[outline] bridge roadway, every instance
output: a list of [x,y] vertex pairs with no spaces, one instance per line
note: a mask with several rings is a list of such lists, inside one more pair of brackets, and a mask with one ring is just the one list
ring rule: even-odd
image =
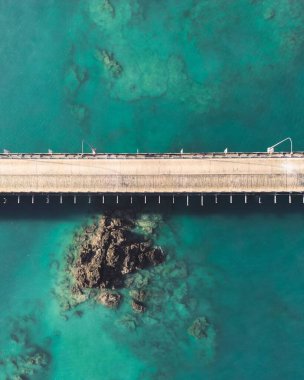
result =
[[296,152],[292,154],[288,153],[225,153],[151,154],[20,154],[0,154],[0,194],[34,194],[39,193],[76,194],[80,193],[91,194],[144,194],[152,193],[157,194],[202,193],[249,193],[304,192],[304,152]]

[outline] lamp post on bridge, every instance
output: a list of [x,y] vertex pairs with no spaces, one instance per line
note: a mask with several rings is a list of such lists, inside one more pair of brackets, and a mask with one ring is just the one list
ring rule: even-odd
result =
[[89,144],[89,143],[84,140],[82,140],[82,156],[84,153],[84,143],[85,143],[89,146],[91,150],[93,155],[96,155],[96,148],[95,148]]
[[267,153],[272,154],[270,153],[274,153],[274,148],[284,142],[288,140],[290,141],[290,153],[293,154],[293,143],[291,138],[289,137],[286,138],[280,141],[272,146],[267,148]]

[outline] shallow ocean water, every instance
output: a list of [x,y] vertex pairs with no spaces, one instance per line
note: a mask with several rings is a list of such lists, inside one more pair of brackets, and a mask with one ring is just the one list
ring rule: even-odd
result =
[[[265,151],[266,147],[287,136],[294,137],[295,150],[304,150],[303,119],[304,76],[303,65],[304,7],[301,1],[276,0],[194,1],[91,0],[85,1],[29,0],[25,2],[0,0],[0,69],[1,146],[14,151],[80,151],[82,137],[101,151],[116,152],[155,151],[221,151],[227,147],[232,151]],[[119,320],[131,311],[127,301],[117,312],[87,303],[81,306],[82,316],[72,313],[66,321],[62,316],[54,293],[65,252],[72,240],[74,231],[103,209],[97,198],[90,207],[85,199],[76,206],[67,198],[62,206],[55,197],[48,206],[41,198],[33,207],[27,198],[18,207],[14,198],[0,208],[0,289],[1,301],[0,324],[0,379],[13,379],[14,363],[6,358],[22,357],[29,347],[41,347],[50,354],[50,367],[29,378],[65,380],[186,379],[303,379],[303,285],[303,200],[297,197],[290,206],[287,197],[280,197],[276,206],[269,197],[264,197],[261,206],[253,196],[247,205],[238,197],[231,206],[224,196],[216,206],[210,197],[202,208],[198,199],[191,199],[189,208],[181,197],[173,207],[169,198],[159,205],[153,197],[145,207],[140,197],[136,201],[143,212],[159,213],[163,219],[156,240],[169,252],[168,265],[181,262],[187,267],[187,277],[173,278],[171,273],[158,274],[159,287],[163,288],[157,316],[142,315],[134,332],[122,329]],[[194,340],[186,331],[194,319],[205,314],[212,324],[212,334],[205,340]],[[17,332],[27,338],[18,344],[12,335]],[[105,63],[108,55],[112,60],[112,67]],[[108,198],[107,205],[113,205],[115,200]]]

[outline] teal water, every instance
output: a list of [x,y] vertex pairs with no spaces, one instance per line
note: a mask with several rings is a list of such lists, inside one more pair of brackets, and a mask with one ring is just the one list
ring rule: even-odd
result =
[[[102,151],[114,152],[157,151],[223,151],[226,147],[234,151],[265,151],[266,147],[287,136],[293,136],[296,150],[304,149],[303,121],[304,75],[304,6],[301,0],[224,0],[169,0],[165,2],[150,0],[26,1],[0,0],[0,69],[1,147],[16,151],[80,151],[82,137]],[[183,262],[188,274],[181,278],[168,271],[157,276],[161,290],[158,310],[141,318],[135,331],[123,330],[118,320],[131,311],[127,302],[116,312],[88,303],[81,306],[82,316],[71,313],[68,320],[62,317],[54,292],[67,248],[72,240],[74,231],[103,209],[95,202],[90,208],[85,201],[75,207],[70,200],[63,205],[31,205],[28,199],[19,207],[11,201],[0,212],[0,306],[0,379],[11,379],[16,372],[14,358],[24,356],[38,346],[51,355],[48,369],[29,375],[31,379],[87,380],[154,379],[262,379],[300,379],[304,378],[303,357],[304,320],[303,297],[303,205],[298,198],[292,206],[282,197],[276,208],[267,197],[260,206],[253,197],[245,208],[240,199],[230,206],[225,198],[217,207],[211,200],[203,209],[195,199],[187,209],[183,198],[174,207],[168,202],[141,207],[143,211],[159,213],[163,219],[157,239],[169,253],[168,266]],[[213,329],[207,341],[196,340],[186,332],[193,319],[207,315]],[[103,50],[118,64],[110,67],[102,55]],[[17,331],[19,342],[13,336]]]

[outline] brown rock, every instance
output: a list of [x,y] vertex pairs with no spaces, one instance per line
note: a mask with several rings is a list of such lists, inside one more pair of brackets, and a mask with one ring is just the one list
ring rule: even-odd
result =
[[115,293],[107,291],[102,291],[98,297],[99,298],[97,298],[99,302],[107,307],[112,308],[117,308],[119,305],[121,300],[121,296],[119,293]]
[[137,312],[142,313],[146,310],[146,308],[143,303],[137,300],[133,299],[132,300],[132,306],[133,310]]
[[75,276],[77,285],[80,289],[89,288],[103,288],[114,289],[124,286],[125,275],[150,266],[161,264],[164,260],[165,256],[161,248],[157,247],[153,247],[153,242],[140,235],[134,234],[130,229],[135,225],[129,214],[123,217],[119,212],[102,217],[92,228],[88,228],[84,230],[85,237],[79,247],[79,257],[73,265],[73,272]]

